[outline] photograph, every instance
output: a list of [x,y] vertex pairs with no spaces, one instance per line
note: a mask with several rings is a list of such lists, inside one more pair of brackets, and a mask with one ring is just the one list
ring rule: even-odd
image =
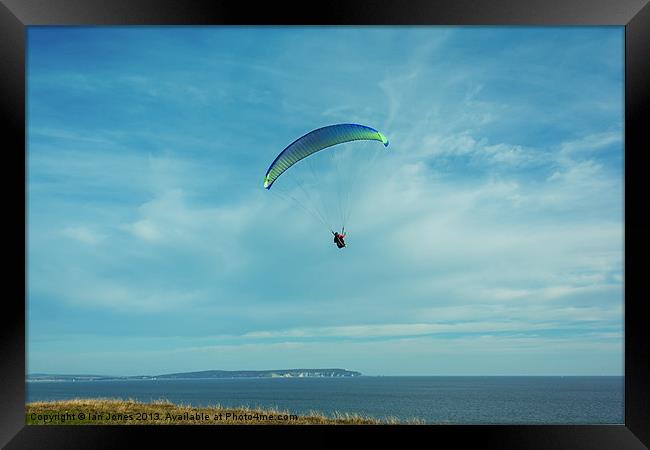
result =
[[65,26],[33,25],[25,33],[25,425],[625,425],[625,81],[626,29],[619,25],[584,26],[344,25]]

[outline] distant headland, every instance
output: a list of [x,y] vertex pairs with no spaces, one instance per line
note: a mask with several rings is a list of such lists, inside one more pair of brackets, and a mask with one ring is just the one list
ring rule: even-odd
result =
[[119,380],[155,380],[178,379],[209,379],[232,378],[304,378],[309,377],[330,378],[351,377],[362,376],[360,372],[333,368],[335,369],[293,369],[271,370],[239,370],[235,371],[217,370],[209,370],[205,371],[176,373],[157,375],[117,376],[93,375],[70,375],[35,373],[27,376],[27,381],[96,381]]

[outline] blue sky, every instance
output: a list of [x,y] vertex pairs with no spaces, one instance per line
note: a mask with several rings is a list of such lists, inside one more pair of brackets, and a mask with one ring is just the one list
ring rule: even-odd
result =
[[[339,367],[374,375],[623,375],[623,27],[327,27],[85,28],[29,27],[28,32],[27,203],[28,247],[28,372],[134,375],[183,371]],[[291,141],[312,129],[341,122],[361,123],[381,130],[391,144],[373,163],[371,174],[359,165],[355,209],[348,226],[350,246],[340,252],[320,224],[290,201],[282,201],[261,187],[268,164]]]

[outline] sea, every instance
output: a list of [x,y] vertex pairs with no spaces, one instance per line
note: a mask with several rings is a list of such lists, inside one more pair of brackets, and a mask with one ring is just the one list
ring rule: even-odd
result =
[[552,377],[520,376],[466,377],[426,376],[359,376],[340,378],[251,378],[77,381],[31,381],[27,383],[27,402],[61,400],[77,398],[111,398],[132,399],[144,402],[165,399],[177,404],[196,406],[246,407],[279,410],[301,415],[314,412],[331,417],[337,414],[355,414],[382,419],[396,419],[403,422],[432,424],[624,424],[624,378],[613,376],[584,377],[580,376]]

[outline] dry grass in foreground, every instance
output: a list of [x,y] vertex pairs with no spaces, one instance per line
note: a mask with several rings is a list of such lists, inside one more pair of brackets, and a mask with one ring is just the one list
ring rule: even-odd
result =
[[225,408],[218,405],[207,407],[194,407],[187,405],[177,405],[165,400],[160,400],[149,403],[143,403],[135,400],[101,399],[76,399],[63,401],[39,402],[26,404],[26,424],[31,425],[248,425],[272,424],[279,425],[339,425],[360,425],[397,424],[406,423],[413,424],[422,422],[415,419],[407,422],[401,422],[395,418],[378,419],[351,414],[336,413],[330,418],[315,412],[305,416],[294,415],[286,411],[271,409]]

